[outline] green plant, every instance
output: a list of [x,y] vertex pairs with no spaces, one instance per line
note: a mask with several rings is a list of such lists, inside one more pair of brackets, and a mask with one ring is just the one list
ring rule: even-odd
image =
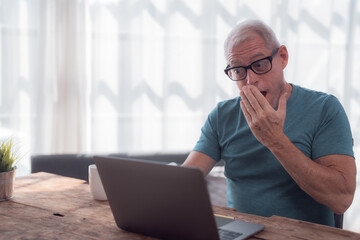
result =
[[17,150],[14,149],[14,145],[13,138],[9,138],[11,139],[6,139],[1,141],[0,144],[0,172],[8,172],[13,170],[17,162],[20,158],[18,154]]

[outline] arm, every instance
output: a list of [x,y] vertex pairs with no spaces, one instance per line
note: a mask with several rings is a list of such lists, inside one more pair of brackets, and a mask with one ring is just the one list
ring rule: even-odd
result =
[[279,100],[278,110],[276,112],[256,88],[251,86],[245,87],[241,93],[242,98],[241,107],[244,113],[246,119],[255,137],[269,149],[299,186],[303,190],[317,201],[327,206],[336,213],[343,213],[350,205],[353,199],[356,182],[356,170],[354,158],[346,155],[329,155],[313,160],[304,155],[287,137],[283,131],[286,114],[286,95],[282,95]]
[[216,163],[216,161],[212,159],[212,158],[205,154],[197,151],[192,151],[189,155],[185,161],[182,166],[188,166],[197,167],[201,169],[205,177],[208,174],[215,165]]
[[327,206],[337,214],[341,214],[345,212],[351,204],[353,199],[356,185],[356,170],[354,158],[346,155],[329,155],[318,158],[313,161],[302,153],[285,135],[282,139],[277,141],[276,146],[272,146],[269,148],[282,165],[298,185],[302,189],[318,202]]

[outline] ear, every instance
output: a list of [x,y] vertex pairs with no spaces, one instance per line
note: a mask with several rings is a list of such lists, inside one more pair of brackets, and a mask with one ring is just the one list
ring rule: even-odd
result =
[[285,69],[286,65],[287,67],[288,59],[288,53],[287,49],[285,45],[281,45],[278,51],[278,55],[279,53],[282,69]]

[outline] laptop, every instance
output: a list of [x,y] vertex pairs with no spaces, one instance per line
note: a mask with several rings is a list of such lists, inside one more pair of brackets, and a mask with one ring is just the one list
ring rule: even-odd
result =
[[118,227],[124,230],[162,239],[189,239],[193,240],[202,239],[210,240],[229,239],[245,239],[263,230],[263,225],[232,219],[225,217],[214,216],[204,177],[200,169],[196,168],[169,165],[153,161],[128,159],[110,157],[94,156],[94,161],[96,165],[107,196],[112,213]]

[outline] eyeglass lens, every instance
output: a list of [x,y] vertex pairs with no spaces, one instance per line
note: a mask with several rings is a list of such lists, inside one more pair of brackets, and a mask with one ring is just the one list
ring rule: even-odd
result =
[[265,73],[271,69],[271,63],[270,59],[266,58],[267,59],[262,59],[252,63],[249,67],[240,67],[234,68],[228,71],[228,74],[231,79],[236,80],[241,80],[246,78],[247,74],[247,68],[251,68],[250,69],[257,74],[260,74]]

